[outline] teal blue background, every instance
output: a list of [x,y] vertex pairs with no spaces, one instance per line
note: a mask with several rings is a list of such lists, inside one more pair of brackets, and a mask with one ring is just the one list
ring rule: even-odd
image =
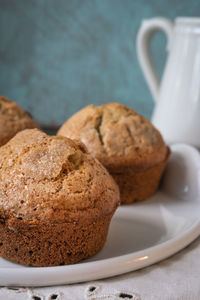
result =
[[[114,101],[122,102],[134,108],[145,116],[150,118],[153,107],[153,101],[137,60],[135,45],[136,35],[142,19],[158,16],[168,17],[173,20],[177,16],[200,16],[200,1],[193,0],[187,1],[171,0],[167,1],[161,0],[82,0],[47,0],[0,0],[0,93],[16,101],[32,114],[40,123],[46,126],[58,126],[62,123],[72,114],[82,107],[90,103],[99,104]],[[164,67],[165,57],[165,37],[161,34],[157,34],[153,41],[153,51],[158,71],[160,75]]]

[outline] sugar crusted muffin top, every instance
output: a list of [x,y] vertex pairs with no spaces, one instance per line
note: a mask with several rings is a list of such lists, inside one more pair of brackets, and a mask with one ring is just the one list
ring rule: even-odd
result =
[[23,110],[18,104],[2,96],[0,96],[0,146],[5,144],[8,141],[18,132],[24,129],[29,128],[34,128],[38,127],[38,126],[34,120],[30,117],[28,113]]
[[87,147],[90,153],[100,160],[105,166],[110,168],[123,165],[128,167],[131,163],[139,168],[146,167],[158,163],[166,158],[167,152],[167,148],[158,130],[146,119],[132,109],[117,103],[109,103],[99,106],[89,105],[81,110],[64,123],[58,132],[58,135],[81,140]]
[[76,222],[77,219],[81,222],[87,222],[111,211],[119,205],[119,191],[114,181],[102,165],[98,161],[88,154],[86,149],[80,142],[76,142],[64,137],[49,136],[37,129],[28,129],[20,132],[5,145],[0,148],[0,220],[4,220],[13,217],[25,220],[35,220],[57,222]]

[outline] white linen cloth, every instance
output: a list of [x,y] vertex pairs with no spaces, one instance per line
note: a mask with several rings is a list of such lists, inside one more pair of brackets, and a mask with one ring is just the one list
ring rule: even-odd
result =
[[161,262],[146,268],[126,274],[102,280],[90,282],[53,287],[31,288],[20,288],[16,290],[4,287],[0,287],[0,299],[11,300],[27,300],[31,299],[38,300],[50,300],[54,299],[59,300],[98,300],[102,299],[107,300],[111,299],[126,300],[130,299],[135,300],[200,300],[200,236],[197,240],[183,250],[169,258]]

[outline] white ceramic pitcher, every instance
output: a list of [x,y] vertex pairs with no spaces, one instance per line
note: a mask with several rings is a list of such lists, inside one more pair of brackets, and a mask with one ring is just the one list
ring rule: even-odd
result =
[[[140,64],[156,104],[153,115],[152,120],[154,124],[162,133],[167,143],[182,142],[186,142],[200,148],[200,18],[185,18],[176,18],[174,24],[169,20],[162,18],[156,18],[143,21],[137,36],[137,52]],[[162,80],[160,84],[153,65],[150,49],[150,43],[152,35],[159,30],[163,31],[167,36],[167,49],[169,52]]]

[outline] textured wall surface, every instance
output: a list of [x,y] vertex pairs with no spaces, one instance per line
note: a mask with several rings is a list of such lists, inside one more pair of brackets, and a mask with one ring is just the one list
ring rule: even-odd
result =
[[[142,19],[154,17],[159,15],[173,19],[177,16],[200,16],[200,1],[194,0],[187,1],[171,0],[91,0],[28,0],[0,0],[0,93],[16,101],[26,109],[30,111],[40,123],[53,126],[61,124],[68,117],[83,106],[91,103],[98,104],[113,101],[119,101],[132,107],[147,117],[150,117],[153,107],[153,101],[137,61],[135,45],[136,34]],[[165,56],[165,37],[159,33],[153,40],[153,50],[156,61],[160,75],[164,66]]]

